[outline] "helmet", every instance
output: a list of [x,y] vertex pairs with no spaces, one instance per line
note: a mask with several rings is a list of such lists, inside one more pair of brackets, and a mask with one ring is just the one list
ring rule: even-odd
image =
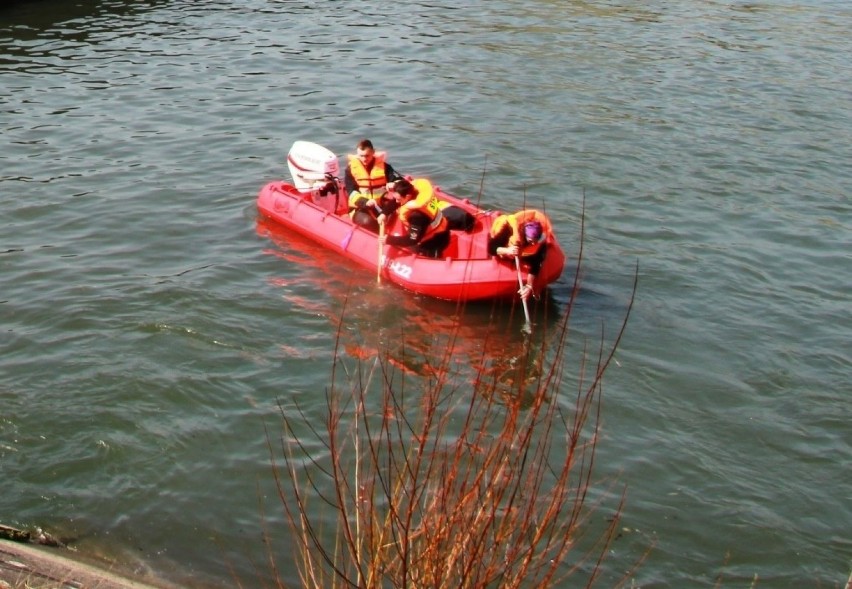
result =
[[525,240],[529,243],[537,243],[543,240],[544,237],[542,224],[537,221],[532,221],[525,223],[523,228]]

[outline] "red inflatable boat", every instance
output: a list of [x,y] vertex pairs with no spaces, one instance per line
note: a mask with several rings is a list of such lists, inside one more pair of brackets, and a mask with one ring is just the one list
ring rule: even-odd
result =
[[[287,157],[294,182],[274,181],[267,184],[260,190],[256,205],[261,215],[290,230],[303,235],[340,254],[378,275],[379,279],[394,283],[407,290],[427,296],[455,301],[474,301],[518,296],[518,272],[513,261],[490,256],[487,252],[488,234],[493,221],[502,212],[481,210],[467,199],[458,198],[435,187],[435,196],[471,213],[476,221],[471,231],[452,230],[450,243],[439,259],[420,256],[407,249],[387,245],[380,253],[377,234],[352,223],[347,213],[347,197],[338,176],[339,169],[336,155],[323,147],[306,141],[296,141]],[[560,277],[566,257],[553,236],[548,241],[547,257],[535,282],[536,293]],[[522,279],[526,281],[527,271],[522,263],[521,270]],[[389,234],[396,233],[392,218],[388,230]]]

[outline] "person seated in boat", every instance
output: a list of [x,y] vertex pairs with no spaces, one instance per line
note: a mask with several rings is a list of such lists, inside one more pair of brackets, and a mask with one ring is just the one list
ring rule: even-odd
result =
[[410,181],[403,179],[396,182],[392,193],[399,203],[398,218],[404,231],[403,235],[380,235],[380,242],[399,247],[412,247],[419,254],[431,257],[440,257],[450,240],[450,231],[449,224],[442,212],[430,181],[421,178]]
[[386,160],[386,154],[382,152],[376,152],[370,139],[363,139],[356,145],[356,154],[348,156],[348,163],[344,175],[344,183],[346,191],[349,196],[348,201],[350,218],[357,224],[378,233],[378,215],[382,213],[386,193],[394,181],[402,178]]
[[533,292],[533,285],[544,261],[547,250],[547,242],[552,232],[551,224],[546,216],[542,212],[532,209],[525,209],[512,214],[499,215],[494,221],[489,233],[488,250],[489,255],[507,258],[513,258],[517,257],[528,266],[528,274],[526,282],[519,292],[523,300],[527,299]]

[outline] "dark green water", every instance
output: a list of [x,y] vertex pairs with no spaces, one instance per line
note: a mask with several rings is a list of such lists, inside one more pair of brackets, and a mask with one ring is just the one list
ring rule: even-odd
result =
[[[852,485],[850,255],[852,12],[845,2],[666,2],[496,1],[452,2],[38,1],[0,6],[0,522],[56,529],[79,538],[78,547],[135,568],[147,567],[191,587],[230,586],[232,566],[243,579],[257,576],[249,556],[263,569],[258,494],[268,502],[270,524],[282,521],[273,498],[263,424],[277,424],[277,401],[298,400],[311,415],[321,415],[342,302],[350,294],[347,360],[388,347],[398,353],[399,324],[409,318],[415,370],[453,325],[453,309],[374,284],[373,279],[300,240],[272,234],[257,223],[254,198],[265,181],[286,177],[285,154],[295,139],[311,139],[343,155],[369,135],[404,173],[427,175],[450,191],[476,197],[485,168],[484,203],[511,210],[526,200],[546,206],[568,255],[575,260],[585,192],[586,235],[581,292],[571,320],[575,338],[611,337],[625,313],[637,262],[640,286],[625,339],[606,378],[597,474],[628,486],[622,536],[612,545],[607,578],[614,578],[653,545],[634,582],[641,587],[751,586],[781,588],[843,587],[852,567]],[[518,347],[518,309],[475,309],[464,316],[458,358],[483,352],[496,362]],[[548,300],[564,311],[576,263],[572,261]],[[486,351],[478,336],[494,323],[509,325]]]

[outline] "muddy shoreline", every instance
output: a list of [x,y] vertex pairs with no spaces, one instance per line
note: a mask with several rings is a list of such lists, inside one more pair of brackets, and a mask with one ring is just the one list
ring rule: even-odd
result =
[[113,570],[109,562],[97,562],[60,546],[50,546],[21,542],[0,538],[0,589],[14,589],[26,587],[31,589],[76,588],[117,589],[176,589],[175,586],[160,579],[136,577],[123,571]]

